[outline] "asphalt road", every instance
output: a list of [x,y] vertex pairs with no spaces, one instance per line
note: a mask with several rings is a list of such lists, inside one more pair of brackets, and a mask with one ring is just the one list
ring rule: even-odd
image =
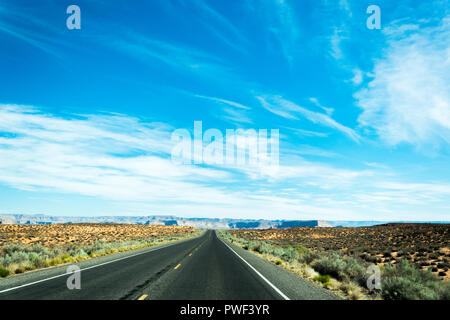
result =
[[207,231],[203,236],[169,245],[142,250],[124,255],[117,255],[80,263],[81,289],[68,290],[66,282],[69,276],[66,272],[66,266],[47,270],[34,272],[0,280],[0,300],[11,299],[81,299],[88,300],[101,299],[116,300],[123,299],[138,300],[158,299],[173,300],[261,300],[284,299],[337,299],[329,291],[314,285],[279,267],[233,245],[228,244],[219,239],[214,231]]

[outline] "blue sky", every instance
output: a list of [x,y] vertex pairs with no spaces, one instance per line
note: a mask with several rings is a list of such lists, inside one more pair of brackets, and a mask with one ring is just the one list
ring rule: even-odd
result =
[[[204,0],[104,1],[0,1],[0,213],[41,213],[55,215],[139,215],[170,214],[189,217],[362,220],[448,220],[450,209],[450,170],[449,166],[450,112],[450,7],[447,1],[378,1],[326,0],[294,1],[271,0],[213,1]],[[193,131],[194,121],[202,121],[204,129],[279,129],[280,163],[277,172],[261,172],[250,166],[200,165],[179,165],[171,162],[171,133],[179,127]],[[66,8],[73,3],[81,8],[81,30],[68,30]],[[368,30],[366,8],[373,3],[381,8],[381,30]]]

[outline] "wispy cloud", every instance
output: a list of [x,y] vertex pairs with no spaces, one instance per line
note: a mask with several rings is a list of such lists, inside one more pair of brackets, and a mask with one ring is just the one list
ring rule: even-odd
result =
[[370,167],[376,168],[387,169],[389,168],[385,165],[379,163],[373,162],[364,162],[364,164]]
[[203,0],[195,0],[189,3],[189,8],[194,7],[200,11],[199,17],[204,18],[201,20],[206,27],[216,36],[222,41],[229,46],[238,51],[245,52],[244,45],[247,40],[239,28],[238,28],[228,19],[222,14],[216,10],[205,1]]
[[333,33],[330,37],[330,53],[333,58],[337,60],[341,60],[344,56],[341,45],[342,41],[348,37],[345,36],[346,32],[342,29],[337,27],[335,27]]
[[204,52],[185,45],[169,43],[164,41],[153,39],[134,32],[129,32],[124,36],[108,42],[111,46],[119,50],[148,64],[153,65],[156,60],[177,70],[189,71],[197,73],[201,73],[205,74],[212,71],[220,72],[224,72],[225,68],[222,61],[217,57]]
[[333,114],[334,110],[333,108],[329,108],[325,107],[321,104],[317,98],[312,97],[312,98],[309,99],[312,103],[318,107],[323,110],[329,115],[331,116]]
[[[265,0],[261,1],[249,0],[248,3],[249,8],[259,16],[268,34],[267,39],[268,47],[272,48],[272,52],[278,52],[278,48],[280,48],[283,55],[289,64],[293,63],[295,59],[296,53],[299,47],[300,31],[296,13],[292,6],[292,2],[285,0]],[[275,40],[275,45],[272,41]]]
[[335,129],[343,133],[353,140],[357,142],[360,140],[360,136],[352,129],[341,124],[332,119],[329,115],[311,111],[279,96],[259,96],[257,98],[265,109],[284,118],[294,120],[299,120],[298,116],[301,116],[316,124]]
[[354,68],[353,71],[352,70],[354,76],[353,77],[350,81],[356,86],[360,85],[363,81],[364,77],[363,72],[358,68]]
[[[119,114],[104,114],[56,116],[32,107],[12,105],[0,105],[0,183],[19,189],[33,191],[45,190],[60,193],[85,195],[107,200],[139,202],[153,211],[183,215],[270,218],[276,207],[279,217],[290,218],[344,217],[352,214],[352,209],[335,199],[325,206],[322,201],[324,196],[307,190],[312,188],[325,193],[333,199],[333,191],[358,185],[374,174],[371,170],[353,170],[334,168],[328,165],[309,162],[292,154],[280,166],[280,170],[261,175],[259,168],[248,166],[230,168],[175,165],[170,158],[172,144],[170,140],[171,126],[163,123],[146,123],[139,119]],[[305,154],[327,157],[332,155],[316,148],[302,146],[299,151]],[[215,185],[210,181],[221,181]]]
[[328,54],[331,59],[334,66],[346,71],[348,75],[344,82],[352,83],[356,86],[360,84],[363,80],[363,74],[354,58],[349,57],[349,53],[355,51],[355,47],[351,45],[351,39],[358,39],[361,35],[357,33],[360,32],[360,23],[355,24],[355,22],[363,21],[364,17],[353,18],[353,12],[352,7],[355,6],[354,2],[346,0],[333,1],[327,0],[322,0],[327,8],[326,12],[332,12],[332,15],[319,12],[318,19],[326,19],[327,24],[325,24],[326,34],[324,44],[328,49]]
[[[177,165],[171,161],[170,154],[174,144],[170,139],[173,128],[165,123],[146,123],[136,118],[118,114],[57,116],[45,113],[33,107],[12,105],[0,105],[0,181],[20,189],[33,190],[46,189],[58,192],[82,194],[117,200],[140,201],[183,201],[205,203],[202,199],[204,194],[209,194],[207,203],[218,202],[229,202],[235,196],[235,191],[228,190],[210,185],[211,179],[219,179],[224,183],[231,180],[231,173],[227,168]],[[324,166],[320,170],[312,169],[312,164],[302,163],[301,167],[284,166],[280,174],[270,178],[282,179],[292,177],[322,177],[339,171],[330,168],[327,174]],[[258,168],[244,167],[231,167],[236,173],[248,175],[255,179],[263,179]]]
[[285,152],[290,154],[299,155],[312,156],[330,158],[335,158],[340,157],[340,155],[334,152],[329,151],[321,148],[303,144],[299,144],[294,146],[293,145],[289,146],[289,151]]
[[372,128],[381,139],[390,145],[396,145],[404,142],[417,146],[446,144],[450,143],[450,57],[450,18],[444,18],[438,26],[417,28],[412,28],[409,23],[406,28],[396,24],[387,28],[385,32],[388,39],[388,46],[385,51],[383,57],[376,62],[373,72],[373,79],[366,88],[362,89],[355,94],[358,105],[364,111],[358,119],[361,126]]
[[71,44],[61,37],[62,33],[49,24],[44,20],[29,13],[25,10],[21,10],[11,5],[7,7],[0,7],[0,35],[5,35],[15,38],[28,44],[41,51],[60,59],[62,58],[60,51],[61,46],[66,47],[71,47]]
[[242,104],[232,101],[214,97],[210,97],[201,95],[195,95],[196,97],[213,101],[219,103],[231,106],[239,109],[250,110],[251,108]]
[[[293,109],[291,105],[282,105],[280,106],[275,100],[275,104],[269,102],[270,97],[266,97],[260,96],[255,98],[261,103],[262,107],[269,111],[270,112],[277,115],[290,120],[298,120],[298,117],[294,115],[295,111],[299,110],[297,109],[299,108],[294,108]],[[273,98],[277,100],[281,99],[281,97],[277,96]]]
[[348,17],[352,17],[353,15],[350,5],[349,1],[347,0],[339,0],[339,6],[341,9],[341,10],[345,12]]
[[295,128],[289,127],[284,127],[294,132],[296,134],[301,136],[314,137],[328,137],[329,134],[327,133],[312,131]]
[[[82,31],[68,31],[64,25],[64,11],[57,15],[48,2],[19,8],[12,0],[0,4],[0,37],[6,49],[0,54],[4,60],[4,101],[40,104],[43,108],[0,104],[0,187],[4,200],[11,191],[32,208],[35,204],[26,198],[31,194],[54,199],[80,198],[101,207],[112,202],[127,211],[131,204],[141,214],[172,214],[189,216],[313,219],[321,218],[346,219],[411,218],[415,212],[423,218],[448,216],[449,187],[442,170],[445,158],[429,161],[406,148],[390,148],[369,138],[378,137],[390,145],[408,143],[419,146],[448,145],[450,134],[449,19],[435,23],[449,12],[438,10],[446,1],[437,0],[431,9],[403,11],[404,6],[387,16],[401,18],[389,25],[383,18],[383,30],[365,30],[365,5],[349,0],[324,0],[305,3],[292,0],[243,0],[231,8],[210,0],[160,0],[160,4],[126,5],[126,14],[119,16],[107,11],[107,2],[93,3],[90,10],[106,13],[85,18]],[[205,122],[204,133],[212,123],[223,134],[227,128],[280,128],[280,164],[278,170],[262,170],[260,166],[201,164],[181,166],[171,161],[173,123],[185,126],[192,135],[191,117]],[[58,101],[66,106],[61,94],[41,95],[45,88],[58,88],[64,80],[83,94],[68,105],[72,108],[100,105],[123,112],[127,106],[139,117],[91,110],[88,114],[58,113]],[[41,77],[34,65],[48,70],[49,77]],[[59,65],[47,55],[40,53],[50,54],[66,62]],[[85,85],[86,75],[96,84],[94,88]],[[408,167],[399,166],[398,159],[408,159]],[[8,203],[1,206],[15,207],[14,199],[6,199]],[[257,135],[249,140],[252,146],[258,145]],[[60,66],[77,69],[62,73]],[[391,157],[380,159],[387,149]],[[164,122],[149,122],[153,116]],[[231,146],[238,151],[239,145],[232,141]],[[156,112],[152,106],[162,106]],[[330,88],[324,93],[324,84]]]
[[33,108],[11,105],[0,105],[0,155],[2,160],[0,164],[0,181],[21,189],[46,189],[58,192],[81,194],[119,200],[159,201],[165,200],[203,202],[196,192],[215,194],[220,198],[226,199],[219,190],[213,190],[191,181],[201,182],[213,178],[225,179],[227,175],[224,171],[198,167],[180,167],[172,163],[170,156],[172,144],[170,140],[171,127],[161,123],[145,123],[135,118],[121,115],[96,115],[74,116],[68,118],[56,117]]
[[214,103],[222,106],[221,113],[215,113],[219,119],[224,119],[235,124],[240,124],[245,123],[249,124],[253,123],[252,119],[249,117],[248,112],[251,108],[247,106],[237,102],[220,98],[200,95],[194,95],[195,97],[206,100],[214,102]]

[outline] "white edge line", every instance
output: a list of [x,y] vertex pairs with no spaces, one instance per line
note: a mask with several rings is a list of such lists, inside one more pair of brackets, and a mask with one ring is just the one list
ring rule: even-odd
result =
[[286,300],[290,300],[290,298],[288,297],[279,289],[266,278],[249,263],[243,258],[234,250],[223,240],[219,238],[230,250],[234,253],[243,261],[258,275],[268,284],[284,299]]
[[[89,267],[78,270],[74,272],[61,274],[59,275],[48,278],[43,279],[29,283],[24,284],[19,286],[7,289],[0,291],[0,294],[29,286],[43,282],[58,278],[65,276],[70,275],[76,272],[79,272],[95,268],[112,263],[131,258],[144,254],[159,250],[165,248],[169,247],[173,245],[178,244],[185,241],[191,240],[197,238],[191,238],[193,239],[188,239],[177,242],[172,243],[155,248],[151,248],[151,249],[137,254],[124,257],[120,258],[110,261],[102,263]],[[90,260],[86,260],[84,261],[88,261]]]

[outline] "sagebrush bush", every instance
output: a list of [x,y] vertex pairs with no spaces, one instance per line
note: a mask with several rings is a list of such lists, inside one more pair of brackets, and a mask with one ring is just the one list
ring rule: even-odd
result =
[[306,253],[310,253],[311,251],[311,250],[307,248],[300,244],[295,244],[295,248],[296,248],[300,256],[301,255],[306,254]]
[[337,253],[332,253],[322,257],[315,261],[313,266],[316,271],[323,275],[327,274],[339,280],[354,280],[358,282],[361,282],[365,275],[365,268],[361,265],[353,258],[349,258],[345,259]]
[[72,243],[67,244],[56,247],[45,247],[41,245],[26,245],[18,243],[10,243],[0,247],[0,265],[4,274],[17,274],[38,268],[44,268],[50,266],[55,266],[64,263],[69,263],[82,260],[86,258],[119,252],[146,246],[152,245],[158,242],[176,240],[180,239],[180,237],[169,237],[167,238],[159,239],[150,238],[146,239],[132,240],[112,242],[108,243],[102,240],[96,242],[92,244],[83,244],[83,245]]
[[310,264],[314,261],[318,259],[320,257],[319,253],[313,251],[309,251],[307,252],[306,252],[301,255],[300,254],[299,261],[301,262],[309,265]]
[[244,246],[245,249],[246,245],[248,249],[252,250],[261,254],[269,254],[280,257],[284,260],[282,255],[286,254],[286,258],[290,255],[292,255],[290,251],[286,253],[284,249],[280,247],[274,246],[268,243],[260,241],[252,241],[245,245]]
[[22,266],[18,266],[20,267],[15,268],[14,272],[15,274],[19,274],[25,272],[25,268]]
[[[313,268],[310,276],[322,283],[327,287],[333,282],[332,277],[340,281],[339,288],[349,299],[359,299],[366,296],[363,290],[367,285],[367,278],[371,275],[366,272],[366,267],[371,263],[382,262],[381,258],[375,256],[374,252],[364,247],[359,248],[354,252],[361,260],[351,257],[345,258],[337,252],[328,253],[324,252],[312,251],[297,244],[292,247],[285,248],[273,244],[269,241],[252,241],[235,237],[225,232],[222,235],[228,240],[239,244],[245,248],[264,254],[267,253],[281,259],[273,261],[277,264],[282,264],[281,260],[291,262],[296,260]],[[383,299],[435,299],[450,300],[450,284],[442,281],[429,271],[423,271],[410,264],[405,258],[395,265],[387,264],[383,269],[381,282],[382,288],[379,293]],[[398,252],[398,256],[408,257],[408,252],[393,248],[383,253],[386,261],[393,259],[391,251]],[[438,262],[431,262],[435,269],[448,266],[450,259],[446,257]],[[426,260],[421,260],[423,265],[428,264]],[[316,271],[321,275],[317,276]]]
[[361,287],[360,287],[353,283],[349,282],[342,282],[341,284],[340,282],[339,289],[343,292],[344,292],[350,300],[359,300],[363,296],[361,291]]
[[331,278],[331,276],[329,275],[318,275],[313,278],[313,279],[317,281],[321,282],[321,283],[326,285],[330,283],[329,282]]
[[297,250],[298,249],[292,248],[294,247],[290,247],[285,249],[281,256],[281,259],[287,261],[287,262],[291,262],[296,260],[299,258],[299,254]]
[[418,269],[403,258],[396,266],[386,265],[383,270],[381,286],[382,285],[381,293],[383,298],[389,300],[427,300],[448,299],[448,287],[435,275],[428,270],[424,271]]
[[444,286],[441,297],[442,300],[450,300],[450,282],[446,282],[442,285]]
[[358,262],[355,258],[351,257],[345,259],[346,265],[344,272],[349,277],[347,278],[356,282],[361,285],[365,286],[366,284],[367,276],[366,271],[366,267]]
[[41,268],[48,267],[48,263],[46,261],[48,257],[41,254],[35,252],[31,252],[30,255],[30,260],[33,266],[37,268]]
[[3,256],[7,256],[7,255],[11,256],[14,252],[23,251],[24,249],[24,247],[22,245],[14,243],[10,243],[5,245],[0,248],[0,255]]
[[333,253],[327,256],[324,256],[315,261],[313,268],[318,272],[323,275],[328,274],[333,277],[337,279],[341,279],[341,276],[345,267],[345,263],[341,257],[337,253]]
[[0,266],[0,277],[7,277],[9,274],[10,273],[9,270],[5,268]]

